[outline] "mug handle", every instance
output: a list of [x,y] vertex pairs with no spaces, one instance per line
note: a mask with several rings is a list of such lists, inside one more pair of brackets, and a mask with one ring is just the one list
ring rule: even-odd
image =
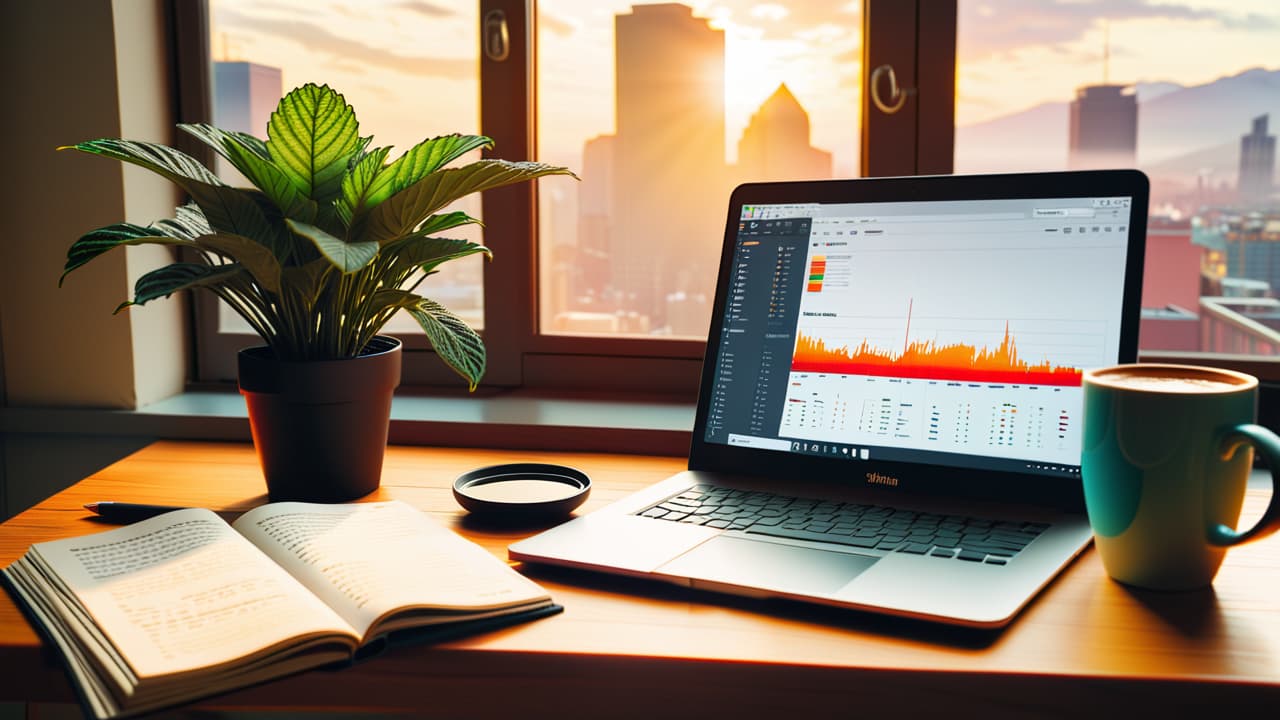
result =
[[1221,443],[1223,460],[1230,460],[1242,443],[1249,443],[1264,456],[1272,477],[1273,493],[1266,511],[1253,527],[1242,533],[1223,524],[1213,524],[1208,528],[1209,542],[1219,546],[1229,546],[1261,538],[1280,530],[1280,510],[1275,473],[1280,470],[1280,437],[1268,429],[1256,424],[1242,424],[1228,431]]

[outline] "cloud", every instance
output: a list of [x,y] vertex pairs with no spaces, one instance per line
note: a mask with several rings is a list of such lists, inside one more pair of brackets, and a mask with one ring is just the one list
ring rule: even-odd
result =
[[959,26],[961,61],[970,61],[1000,55],[1026,47],[1049,47],[1080,40],[1103,19],[1111,21],[1153,19],[1211,22],[1226,30],[1271,29],[1277,27],[1276,19],[1253,14],[1238,15],[1223,11],[1173,3],[1156,3],[1140,0],[977,0],[960,4]]
[[396,7],[409,10],[430,17],[450,17],[457,14],[451,9],[420,0],[406,0],[397,4]]
[[552,14],[544,10],[539,10],[537,18],[537,24],[540,29],[545,29],[559,36],[566,37],[573,35],[578,29],[577,24],[573,22]]
[[798,38],[810,42],[829,42],[837,40],[845,36],[849,33],[849,29],[845,27],[831,23],[826,23],[813,27],[798,30],[793,34]]
[[456,79],[473,79],[477,72],[477,60],[468,58],[449,58],[402,55],[349,38],[340,36],[319,25],[302,21],[263,17],[249,17],[225,7],[217,12],[217,23],[222,27],[237,27],[245,31],[267,34],[293,41],[308,49],[328,56],[336,61],[348,61],[390,69],[407,74]]
[[788,38],[805,31],[811,32],[823,26],[836,26],[844,28],[851,34],[861,34],[860,3],[840,0],[804,0],[800,2],[760,2],[756,0],[719,0],[719,2],[695,12],[695,16],[712,18],[718,28],[736,24],[740,27],[756,27],[760,34],[771,39]]
[[774,3],[764,3],[750,8],[750,16],[754,18],[775,22],[783,20],[790,15],[790,10],[786,7],[782,5]]

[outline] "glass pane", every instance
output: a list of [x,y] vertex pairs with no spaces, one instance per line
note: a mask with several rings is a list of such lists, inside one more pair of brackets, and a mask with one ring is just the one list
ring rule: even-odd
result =
[[1140,342],[1141,350],[1280,354],[1280,212],[1275,183],[1275,126],[1280,123],[1280,68],[1276,64],[1280,35],[1280,6],[1272,0],[1199,0],[1174,5],[1117,1],[1025,3],[1014,0],[959,0],[956,172],[1138,167],[1150,177],[1152,185]]
[[[374,135],[374,147],[393,146],[391,160],[423,139],[448,133],[479,133],[478,3],[473,0],[438,0],[416,3],[386,0],[354,3],[337,0],[279,0],[268,4],[251,0],[211,0],[211,40],[214,70],[214,125],[264,137],[268,119],[284,91],[308,83],[326,84],[343,94],[356,111],[362,136]],[[478,329],[483,322],[482,259],[478,256],[447,263],[417,291],[445,305]],[[252,332],[238,315],[219,303],[219,329],[224,332]],[[386,327],[393,334],[422,332],[414,319],[401,312]],[[480,197],[472,195],[449,207],[480,219]],[[481,242],[483,234],[477,225],[450,230],[447,236]],[[230,182],[243,185],[246,180],[219,158],[218,173]],[[457,162],[478,159],[478,152]]]
[[729,195],[740,181],[854,176],[858,167],[861,34],[860,3],[847,0],[782,4],[747,2],[637,4],[591,0],[540,0],[538,7],[538,158],[575,169],[583,181],[566,184],[561,177],[540,185],[539,288],[541,332],[706,339]]

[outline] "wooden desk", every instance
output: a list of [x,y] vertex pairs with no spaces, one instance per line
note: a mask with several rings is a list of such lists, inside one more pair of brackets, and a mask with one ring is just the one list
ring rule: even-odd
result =
[[[957,710],[966,718],[978,705],[997,716],[1074,715],[1141,708],[1182,714],[1207,705],[1280,709],[1280,537],[1232,550],[1212,592],[1185,594],[1137,593],[1108,580],[1093,551],[1088,551],[1001,634],[978,633],[825,608],[724,597],[650,583],[571,572],[527,569],[567,610],[561,615],[480,637],[429,647],[401,649],[341,672],[312,672],[227,695],[203,706],[225,708],[397,710],[442,716],[637,717],[704,715],[847,717],[852,713]],[[257,458],[249,445],[159,441],[0,526],[0,566],[18,557],[31,543],[101,530],[80,507],[85,502],[110,499],[243,510],[265,501]],[[589,472],[596,484],[587,510],[662,478],[684,466],[677,458],[393,447],[386,457],[383,488],[371,499],[400,498],[437,516],[504,559],[506,545],[530,532],[477,527],[454,503],[449,488],[454,476],[481,465],[520,460],[568,463]],[[6,595],[0,598],[0,701],[60,702],[74,699],[60,668]],[[1245,513],[1259,514],[1266,495],[1251,493]]]

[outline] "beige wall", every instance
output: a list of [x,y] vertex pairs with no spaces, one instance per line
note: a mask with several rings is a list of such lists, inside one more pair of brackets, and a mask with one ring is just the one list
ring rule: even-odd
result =
[[149,248],[110,252],[69,276],[61,289],[56,286],[69,244],[85,231],[126,219],[142,224],[170,214],[178,196],[167,184],[117,162],[70,151],[54,152],[54,147],[96,137],[120,137],[169,142],[172,119],[162,0],[55,0],[51,2],[4,3],[0,9],[0,93],[8,100],[1,114],[10,162],[0,217],[0,345],[6,405],[132,407],[181,391],[186,363],[182,305],[169,301],[111,316],[113,308],[131,294],[132,282],[141,274],[168,261],[167,252]]
[[[116,43],[116,71],[120,100],[121,136],[171,144],[175,121],[171,88],[173,79],[162,0],[113,0],[115,36],[123,41]],[[130,309],[134,386],[137,405],[144,405],[182,391],[187,375],[186,349],[191,345],[185,340],[186,294]],[[143,226],[160,218],[171,217],[182,196],[169,182],[139,167],[124,166],[124,219]],[[128,285],[131,289],[138,278],[149,271],[174,261],[172,249],[158,246],[138,246],[126,249]]]

